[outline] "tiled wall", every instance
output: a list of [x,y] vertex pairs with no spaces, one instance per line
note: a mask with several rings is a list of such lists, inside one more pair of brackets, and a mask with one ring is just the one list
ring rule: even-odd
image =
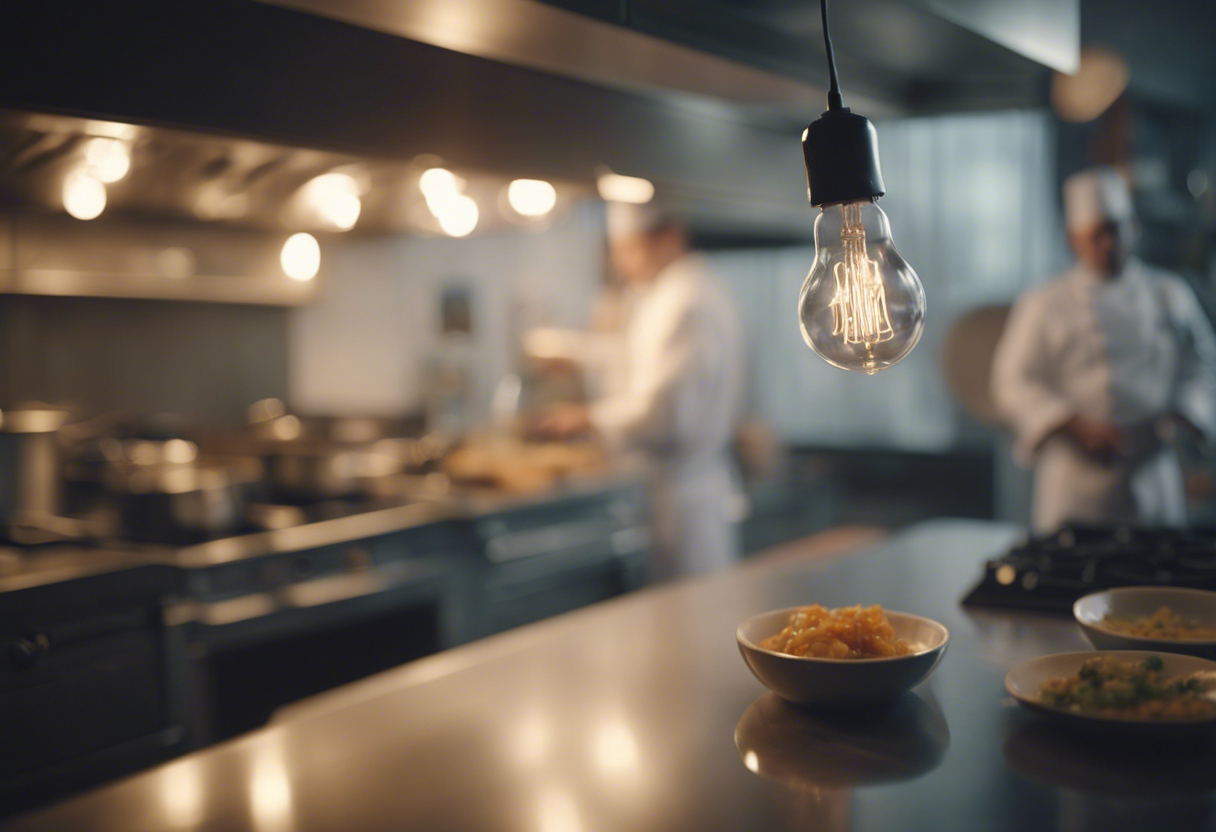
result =
[[74,405],[90,414],[123,408],[183,414],[202,425],[236,425],[242,421],[245,405],[261,397],[286,395],[288,309],[175,301],[21,296],[0,296],[0,409],[29,399]]

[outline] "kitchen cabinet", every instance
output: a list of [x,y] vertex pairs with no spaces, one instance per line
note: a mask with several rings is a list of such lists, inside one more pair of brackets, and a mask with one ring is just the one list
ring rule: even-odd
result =
[[278,707],[441,650],[611,597],[644,584],[647,546],[644,495],[641,485],[631,482],[567,494],[553,493],[512,501],[499,498],[453,511],[452,517],[402,511],[399,528],[371,534],[365,529],[392,522],[390,509],[379,522],[371,515],[346,517],[341,530],[324,523],[296,528],[293,539],[268,537],[238,558],[223,560],[212,543],[179,553],[189,598],[178,611],[187,620],[196,706],[194,736],[205,745],[262,725]]
[[186,570],[190,599],[180,613],[189,619],[192,683],[196,692],[195,733],[203,745],[261,726],[276,708],[301,698],[368,676],[473,637],[466,620],[475,578],[466,564],[470,553],[456,524],[437,522],[375,536],[296,550],[275,551],[229,563]]
[[480,516],[473,523],[484,557],[480,626],[487,635],[571,610],[638,588],[645,583],[648,545],[645,493],[638,484],[599,493],[553,500]]
[[0,814],[145,767],[182,751],[189,742],[187,716],[189,707],[184,670],[184,642],[181,627],[167,625],[162,614],[166,600],[178,590],[177,572],[165,566],[145,566],[7,592],[0,596],[0,785]]
[[747,485],[748,514],[739,525],[740,546],[744,555],[789,542],[828,528],[838,515],[839,493],[827,478],[789,477],[754,482]]

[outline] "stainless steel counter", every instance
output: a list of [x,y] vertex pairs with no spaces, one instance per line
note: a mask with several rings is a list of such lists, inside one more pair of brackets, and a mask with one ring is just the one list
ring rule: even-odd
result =
[[[829,563],[797,559],[744,566],[716,578],[655,588],[412,663],[296,706],[262,730],[5,825],[1,830],[257,830],[378,830],[578,832],[612,830],[947,830],[1211,828],[1216,824],[1216,753],[1209,744],[1160,752],[1061,735],[1007,702],[1001,683],[1006,669],[1026,657],[1084,646],[1069,620],[964,610],[957,603],[984,561],[1007,546],[1016,532],[1007,526],[938,520]],[[775,702],[748,673],[733,642],[735,625],[757,611],[811,601],[837,605],[861,601],[933,616],[952,631],[950,649],[937,673],[894,708],[864,717],[814,715]]]
[[114,547],[88,547],[71,544],[39,547],[35,552],[18,548],[0,547],[0,594],[79,579],[101,574],[166,563],[165,557],[160,553],[128,550]]
[[473,520],[484,516],[581,497],[604,493],[623,487],[635,486],[642,480],[642,471],[636,467],[625,467],[605,475],[566,479],[553,488],[527,493],[511,493],[489,489],[461,492],[448,496],[422,498],[405,504],[292,527],[206,542],[174,550],[170,555],[174,564],[187,568],[201,568],[231,561],[284,552],[290,552],[373,537],[444,520],[466,519]]
[[473,520],[488,515],[636,486],[644,475],[639,467],[629,464],[602,476],[569,479],[552,488],[528,494],[513,494],[486,489],[440,498],[419,499],[399,505],[286,528],[246,534],[180,547],[116,542],[99,546],[66,543],[30,549],[0,547],[0,593],[151,564],[164,564],[187,569],[200,569],[240,560],[361,540],[446,520]]

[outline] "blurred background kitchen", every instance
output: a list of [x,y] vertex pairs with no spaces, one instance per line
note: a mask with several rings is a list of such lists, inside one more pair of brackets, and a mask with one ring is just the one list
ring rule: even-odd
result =
[[[277,707],[422,655],[643,587],[648,580],[649,502],[643,465],[583,434],[562,442],[529,436],[530,419],[555,403],[584,401],[594,385],[567,358],[578,331],[605,324],[606,201],[661,206],[680,220],[743,314],[747,362],[745,414],[732,447],[743,485],[732,509],[744,558],[816,534],[824,551],[932,516],[1028,521],[1030,475],[1016,466],[989,391],[990,360],[1011,302],[1070,263],[1059,196],[1064,177],[1089,165],[1115,165],[1133,184],[1143,259],[1184,276],[1208,311],[1216,304],[1216,55],[1209,43],[1216,12],[1204,1],[855,0],[837,5],[832,27],[848,105],[876,121],[894,241],[923,280],[930,309],[922,343],[903,364],[874,378],[837,371],[808,351],[796,327],[795,300],[815,254],[798,135],[825,107],[818,5],[800,0],[417,0],[407,3],[223,1],[179,3],[9,4],[0,41],[0,498],[6,544],[0,554],[8,659],[0,700],[37,710],[7,732],[0,793],[35,801],[261,725]],[[1212,463],[1189,446],[1185,460],[1189,516],[1199,524],[1213,520]]]

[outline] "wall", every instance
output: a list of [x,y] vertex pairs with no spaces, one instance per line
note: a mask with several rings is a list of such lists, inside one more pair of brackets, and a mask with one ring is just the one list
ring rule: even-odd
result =
[[466,239],[402,237],[362,239],[346,238],[327,243],[324,294],[316,303],[296,311],[291,320],[290,403],[296,409],[310,413],[390,415],[422,406],[425,366],[433,358],[439,334],[439,297],[446,286],[467,286],[472,300],[473,334],[469,364],[473,371],[474,409],[483,414],[501,376],[518,369],[519,331],[526,326],[544,324],[575,327],[583,325],[604,270],[603,216],[600,204],[586,201],[545,231],[500,233]]
[[258,398],[286,395],[288,309],[277,308],[166,301],[54,297],[0,296],[0,408],[28,400],[73,404],[90,413],[129,408],[183,414],[204,425],[233,425],[241,423],[245,406]]

